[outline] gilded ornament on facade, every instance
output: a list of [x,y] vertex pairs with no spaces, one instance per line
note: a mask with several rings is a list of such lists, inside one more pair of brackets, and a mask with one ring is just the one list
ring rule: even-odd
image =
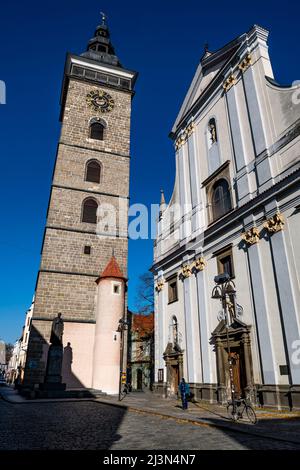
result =
[[223,86],[224,90],[227,92],[232,86],[236,84],[236,79],[234,75],[232,74],[224,81]]
[[157,292],[160,292],[163,288],[165,283],[163,279],[162,278],[158,280],[156,284],[156,288]]
[[252,63],[252,58],[250,52],[242,61],[239,65],[239,69],[243,72],[245,72],[249,67]]
[[102,113],[110,112],[113,108],[115,103],[113,99],[109,94],[104,91],[100,90],[95,90],[89,92],[86,97],[86,101],[89,107],[90,106],[94,111],[98,111]]
[[180,274],[185,278],[189,278],[192,273],[192,265],[186,264],[184,264],[181,269]]
[[242,238],[247,244],[252,245],[258,243],[260,238],[259,235],[259,231],[257,227],[252,227],[252,228],[245,232],[241,235]]
[[192,121],[184,130],[180,136],[176,139],[175,144],[175,149],[178,150],[188,139],[195,129],[195,125]]
[[275,233],[282,230],[285,224],[283,215],[278,211],[276,214],[265,222],[264,226],[270,234],[271,233]]
[[203,270],[205,267],[206,266],[206,262],[203,256],[202,256],[198,258],[194,261],[194,267],[196,270],[197,271],[203,271]]

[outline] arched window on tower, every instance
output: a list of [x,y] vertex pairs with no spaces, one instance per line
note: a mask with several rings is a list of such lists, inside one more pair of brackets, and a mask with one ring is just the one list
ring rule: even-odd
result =
[[105,127],[102,122],[94,121],[90,123],[90,137],[91,139],[100,140],[104,140],[104,131]]
[[97,223],[97,213],[98,203],[92,198],[88,198],[83,202],[82,215],[82,222],[90,223],[95,224]]
[[97,183],[100,183],[101,175],[101,165],[98,161],[94,160],[92,160],[87,163],[86,168],[85,181]]
[[226,179],[219,179],[214,185],[212,189],[212,195],[211,200],[213,220],[215,220],[219,218],[231,210],[232,206],[229,185]]

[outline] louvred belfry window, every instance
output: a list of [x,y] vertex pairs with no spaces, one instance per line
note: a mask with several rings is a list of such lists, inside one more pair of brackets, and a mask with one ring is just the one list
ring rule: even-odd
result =
[[101,171],[101,165],[96,161],[91,161],[89,162],[88,162],[86,170],[86,181],[91,182],[100,183]]
[[97,202],[93,199],[89,198],[84,201],[82,215],[82,222],[97,224],[97,210],[98,206]]
[[99,140],[103,140],[104,138],[104,125],[98,122],[93,122],[90,126],[90,138],[92,139]]

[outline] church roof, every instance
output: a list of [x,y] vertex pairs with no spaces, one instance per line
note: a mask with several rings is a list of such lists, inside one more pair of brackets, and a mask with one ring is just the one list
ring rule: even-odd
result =
[[98,279],[96,281],[97,285],[99,283],[101,279],[106,278],[126,279],[114,255],[113,254],[110,260],[103,271],[100,275]]

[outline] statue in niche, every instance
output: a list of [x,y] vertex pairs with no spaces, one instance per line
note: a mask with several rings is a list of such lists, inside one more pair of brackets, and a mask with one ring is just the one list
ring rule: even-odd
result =
[[210,136],[210,143],[213,144],[216,142],[217,142],[217,138],[216,127],[215,119],[211,119],[209,122],[209,127],[208,125]]

